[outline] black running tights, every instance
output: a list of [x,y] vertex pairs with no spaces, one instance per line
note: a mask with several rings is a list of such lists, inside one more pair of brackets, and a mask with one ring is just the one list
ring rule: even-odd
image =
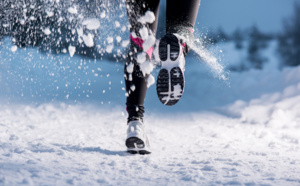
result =
[[[140,52],[143,50],[135,44],[132,40],[131,42],[129,53],[125,66],[125,78],[127,95],[127,99],[126,103],[129,116],[128,117],[128,121],[138,119],[142,119],[144,111],[144,102],[146,94],[147,88],[147,81],[148,75],[144,76],[143,75],[135,59],[136,53]],[[176,33],[176,27],[184,27],[188,29],[193,29],[195,24],[196,19],[201,0],[166,0],[167,5],[166,8],[166,33]],[[131,27],[129,32],[134,32],[138,34],[138,31],[143,25],[137,21],[142,16],[149,10],[153,12],[155,16],[155,22],[146,25],[152,32],[155,36],[157,29],[159,4],[160,0],[126,0],[126,5],[129,22]],[[133,71],[130,75],[127,71],[127,67],[131,64],[134,64]]]

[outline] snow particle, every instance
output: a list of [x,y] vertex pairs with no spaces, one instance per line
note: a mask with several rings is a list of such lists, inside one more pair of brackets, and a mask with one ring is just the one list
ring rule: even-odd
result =
[[94,18],[90,18],[92,19],[87,19],[83,21],[82,25],[85,25],[88,30],[96,30],[100,27],[100,23],[98,19]]
[[83,35],[83,40],[86,46],[89,47],[93,47],[94,45],[94,40],[93,42],[94,35],[93,35],[89,33],[88,35]]
[[120,43],[122,38],[119,36],[117,36],[116,39],[118,43]]
[[107,41],[109,44],[113,42],[113,37],[109,37],[108,36]]
[[47,17],[52,17],[54,14],[52,11],[46,11]]
[[77,33],[79,37],[82,37],[83,35],[83,29],[84,28],[81,27],[77,28]]
[[147,79],[147,86],[148,88],[155,83],[155,79],[153,75],[150,74]]
[[69,51],[70,56],[73,57],[74,54],[76,50],[77,49],[73,46],[69,45],[68,49]]
[[100,16],[101,18],[105,18],[106,16],[106,15],[105,11],[103,11]]
[[24,25],[25,24],[25,20],[23,19],[21,19],[20,22],[21,25]]
[[149,74],[153,71],[154,67],[155,66],[151,63],[153,62],[147,61],[143,62],[145,63],[140,64],[140,68],[144,76],[147,74]]
[[11,51],[13,52],[17,52],[15,51],[19,48],[15,45],[11,47]]
[[133,83],[130,87],[130,89],[133,91],[131,92],[135,91],[136,88],[134,84]]
[[139,30],[140,36],[141,34],[141,39],[145,41],[148,37],[149,36],[148,31],[148,30],[145,26],[143,27]]
[[138,54],[137,57],[137,62],[140,63],[144,63],[146,61],[146,57],[147,53],[143,52],[142,52]]
[[69,13],[73,14],[77,14],[77,8],[75,7],[69,7],[68,10]]
[[149,23],[153,23],[155,20],[155,16],[153,12],[151,11],[147,11],[144,16],[143,16],[138,19],[138,23],[139,22],[143,24]]
[[108,45],[106,48],[106,52],[108,53],[112,53],[112,51],[114,47],[113,45]]
[[133,63],[130,63],[126,68],[127,72],[129,73],[133,73],[134,66]]
[[129,40],[126,40],[122,41],[122,45],[121,43],[122,47],[125,47],[123,48],[127,47],[130,42]]
[[152,35],[150,35],[146,41],[145,40],[143,44],[142,47],[143,45],[143,50],[146,52],[147,51],[155,44],[156,38]]
[[115,24],[116,28],[120,27],[120,23],[117,21],[115,21]]
[[51,33],[50,29],[49,28],[45,28],[43,31],[45,35],[50,35]]

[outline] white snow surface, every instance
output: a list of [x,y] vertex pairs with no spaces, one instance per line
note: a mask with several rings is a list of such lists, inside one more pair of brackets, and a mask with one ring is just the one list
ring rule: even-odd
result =
[[[185,83],[185,91],[180,101],[174,107],[166,107],[159,102],[154,86],[149,87],[145,101],[146,111],[144,120],[152,151],[151,155],[132,155],[127,153],[125,145],[126,131],[125,96],[129,94],[124,90],[123,64],[106,61],[88,60],[75,55],[71,59],[68,54],[54,55],[46,55],[33,48],[19,48],[13,53],[11,49],[12,45],[9,39],[4,39],[0,51],[0,185],[142,185],[300,185],[300,175],[300,67],[277,69],[278,59],[276,55],[276,41],[271,44],[262,54],[269,59],[263,70],[252,69],[242,72],[231,72],[229,80],[225,81],[214,78],[209,65],[198,61],[197,57],[190,55],[186,57]],[[231,42],[221,46],[224,56],[223,62],[234,64],[245,57],[243,51],[237,52]],[[151,69],[151,63],[145,61],[140,68]],[[155,69],[147,83],[155,81],[152,75],[158,75]],[[133,71],[132,63],[127,69],[129,73]]]
[[283,124],[278,128],[271,125],[255,125],[213,113],[198,113],[185,115],[167,116],[151,115],[145,120],[146,130],[151,142],[152,154],[143,156],[139,155],[131,155],[125,152],[126,120],[120,109],[103,109],[86,105],[57,106],[50,104],[44,104],[37,107],[19,105],[0,107],[0,137],[1,145],[0,168],[1,182],[5,185],[17,185],[26,183],[30,185],[88,185],[139,185],[143,184],[150,185],[298,185],[300,172],[299,123],[295,125]]

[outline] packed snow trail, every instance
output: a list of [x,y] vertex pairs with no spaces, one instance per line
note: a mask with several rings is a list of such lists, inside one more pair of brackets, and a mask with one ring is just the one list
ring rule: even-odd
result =
[[131,155],[125,152],[126,122],[126,117],[122,115],[122,110],[118,108],[105,109],[89,105],[62,105],[44,104],[37,107],[22,105],[5,106],[0,108],[0,185],[18,185],[22,184],[37,185],[137,185],[143,184],[148,185],[300,185],[300,169],[299,124],[278,126],[248,123],[239,119],[235,119],[209,112],[173,116],[147,115],[145,120],[146,128],[151,144],[153,153],[149,155]]

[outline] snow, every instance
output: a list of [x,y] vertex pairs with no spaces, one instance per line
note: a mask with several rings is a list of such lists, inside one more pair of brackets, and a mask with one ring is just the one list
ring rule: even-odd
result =
[[[276,55],[276,42],[272,42],[263,54],[270,60],[262,70],[251,69],[243,72],[230,72],[230,79],[224,81],[214,77],[214,68],[204,61],[200,62],[196,54],[186,56],[185,90],[180,101],[174,107],[167,107],[161,104],[157,97],[155,87],[150,85],[145,102],[146,110],[144,119],[153,154],[144,156],[127,154],[124,144],[127,126],[125,110],[125,100],[129,93],[124,89],[123,64],[105,60],[94,60],[75,55],[71,58],[65,54],[43,54],[35,48],[19,48],[14,54],[11,49],[13,45],[9,38],[4,38],[0,50],[0,173],[0,185],[18,185],[22,184],[35,185],[159,185],[299,185],[300,181],[300,138],[299,134],[300,124],[300,67],[278,69],[279,59]],[[235,51],[233,43],[225,43],[221,45],[224,64],[236,65],[245,58],[244,51]],[[154,84],[158,69],[151,72],[155,66],[146,60],[141,66],[143,73],[149,73],[148,84]],[[130,63],[125,70],[132,74],[134,65]],[[214,47],[206,49],[216,60],[220,56],[213,56]],[[136,85],[131,87],[131,91],[136,91]],[[220,53],[220,47],[214,49]]]
[[126,70],[128,73],[133,73],[134,65],[133,63],[129,63],[131,64],[127,65]]
[[21,25],[24,25],[25,24],[25,20],[23,19],[21,19],[20,22]]
[[132,92],[135,91],[136,88],[135,85],[131,85],[130,88]]
[[78,13],[77,8],[78,7],[69,7],[68,10],[69,13],[73,14],[77,14]]
[[82,37],[83,35],[83,28],[81,27],[79,27],[76,29],[79,37]]
[[145,62],[146,61],[146,57],[147,53],[143,52],[139,53],[137,55],[137,62],[140,63],[140,64]]
[[76,47],[69,45],[68,49],[69,51],[70,56],[73,57],[74,53],[75,55]]
[[52,17],[54,14],[54,12],[47,10],[46,11],[47,17]]
[[109,53],[111,53],[114,47],[113,45],[108,45],[106,48],[106,52]]
[[91,47],[95,46],[94,45],[94,39],[93,41],[94,35],[90,33],[87,34],[89,35],[85,35],[81,36],[83,37],[83,40],[86,46]]
[[51,33],[50,29],[48,28],[44,28],[46,29],[43,29],[44,34],[46,35],[50,35]]
[[128,40],[124,40],[124,42],[123,40],[121,44],[123,48],[127,47],[129,45],[130,41]]
[[156,39],[153,35],[148,35],[150,36],[146,39],[148,40],[145,40],[142,46],[143,46],[143,51],[145,51],[145,52],[149,50],[150,48],[154,46]]
[[118,28],[120,27],[120,22],[119,21],[115,21],[115,27]]
[[116,39],[118,43],[120,43],[122,39],[120,36],[117,36]]
[[121,29],[122,32],[125,32],[126,31],[126,27],[124,25]]
[[151,11],[147,11],[144,16],[143,16],[138,19],[138,23],[139,22],[143,24],[149,23],[153,23],[155,20],[155,16],[153,12]]
[[267,125],[241,124],[240,119],[234,119],[211,113],[200,113],[181,116],[161,117],[149,116],[145,122],[153,153],[145,156],[131,155],[125,152],[124,143],[127,124],[119,109],[108,110],[85,105],[75,106],[45,104],[35,107],[20,105],[1,107],[0,114],[1,161],[1,181],[6,185],[17,185],[21,183],[30,183],[34,185],[42,185],[54,183],[60,185],[74,184],[79,185],[136,185],[144,184],[151,185],[231,185],[299,185],[300,163],[298,137],[297,132],[299,125],[278,130]]
[[144,27],[142,27],[139,31],[141,38],[141,39],[145,41],[148,37],[149,33],[148,35],[148,27],[147,29],[144,25]]
[[107,40],[108,44],[113,43],[113,37],[107,37]]
[[13,52],[16,52],[18,48],[16,45],[13,45],[11,48],[12,53]]
[[85,25],[88,30],[96,30],[100,27],[100,23],[98,19],[96,18],[89,18],[91,19],[87,19],[82,22],[82,25]]
[[151,74],[150,74],[147,79],[147,86],[148,88],[154,84],[155,83],[155,79],[153,75]]
[[146,61],[140,64],[139,65],[142,72],[145,77],[146,75],[147,74],[151,74],[151,73],[153,70],[155,66],[154,65],[151,61],[147,60]]
[[106,16],[106,14],[104,10],[100,15],[101,18],[105,18]]

